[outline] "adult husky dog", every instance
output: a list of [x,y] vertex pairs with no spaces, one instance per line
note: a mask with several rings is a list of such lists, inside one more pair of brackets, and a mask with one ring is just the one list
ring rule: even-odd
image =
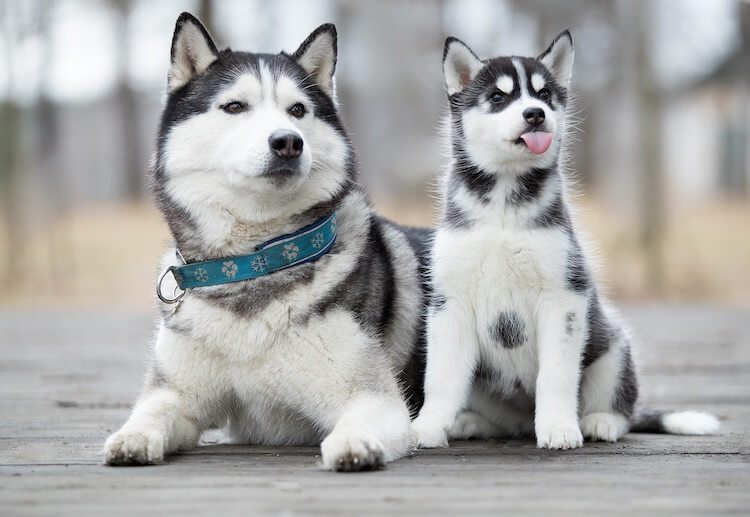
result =
[[714,416],[693,412],[668,413],[634,412],[638,389],[628,333],[595,287],[586,253],[572,221],[560,156],[566,144],[566,112],[573,61],[572,37],[564,30],[539,57],[500,57],[482,61],[461,41],[449,37],[444,49],[444,71],[450,109],[451,166],[444,183],[444,215],[434,243],[430,268],[434,293],[428,316],[428,348],[424,406],[412,429],[422,447],[445,446],[450,438],[509,436],[535,433],[538,447],[554,449],[580,448],[584,438],[614,442],[630,429],[681,434],[703,434],[715,431],[719,424]]
[[[404,390],[419,398],[422,387],[413,367],[423,306],[416,248],[424,235],[375,217],[357,183],[354,152],[337,114],[333,78],[336,62],[336,29],[330,23],[315,30],[293,54],[256,54],[217,49],[205,28],[191,14],[183,13],[177,21],[172,43],[166,105],[162,116],[151,178],[156,198],[176,243],[163,259],[163,271],[176,272],[187,267],[198,283],[210,281],[210,264],[218,263],[216,273],[227,277],[216,285],[187,288],[178,304],[161,304],[161,319],[146,384],[125,425],[105,441],[106,464],[151,464],[178,450],[194,447],[204,429],[225,427],[234,442],[274,445],[321,445],[323,468],[342,471],[372,469],[403,456],[409,445],[410,415]],[[271,274],[261,274],[272,266],[262,253],[284,243],[280,258],[291,261]],[[299,263],[305,244],[322,251]],[[159,284],[160,297],[170,301],[173,286]],[[254,273],[258,278],[235,282],[241,275]]]

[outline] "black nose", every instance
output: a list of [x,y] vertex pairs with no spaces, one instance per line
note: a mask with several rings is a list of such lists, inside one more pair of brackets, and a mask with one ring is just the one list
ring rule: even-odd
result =
[[536,126],[541,125],[545,120],[545,111],[541,108],[528,108],[523,112],[523,116],[526,121],[531,125]]
[[283,159],[291,159],[299,157],[301,155],[303,147],[303,141],[299,134],[292,131],[284,130],[278,130],[273,132],[269,138],[269,146],[275,154]]

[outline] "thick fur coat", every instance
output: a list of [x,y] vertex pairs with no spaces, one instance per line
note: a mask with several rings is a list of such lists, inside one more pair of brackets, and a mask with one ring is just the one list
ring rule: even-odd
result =
[[[158,205],[174,237],[175,248],[167,251],[160,267],[253,253],[257,244],[294,231],[335,211],[338,231],[335,247],[320,259],[248,281],[190,289],[177,305],[160,304],[161,314],[147,381],[127,423],[105,441],[105,461],[113,465],[158,463],[172,452],[196,446],[203,430],[223,427],[233,442],[274,445],[322,445],[322,467],[335,470],[370,470],[402,456],[409,448],[410,405],[419,405],[422,393],[418,349],[422,336],[424,293],[418,267],[427,232],[403,228],[374,215],[357,181],[354,151],[340,121],[335,100],[336,31],[332,25],[322,25],[292,54],[263,54],[218,50],[201,22],[185,12],[176,22],[167,92],[152,171],[152,183]],[[174,285],[159,287],[170,295]]]
[[482,61],[460,40],[448,38],[444,54],[444,73],[450,108],[448,128],[451,162],[443,183],[444,214],[432,248],[431,279],[434,292],[428,319],[428,353],[425,386],[425,404],[413,427],[417,442],[424,447],[446,446],[448,438],[535,435],[539,448],[566,449],[581,447],[585,438],[614,442],[630,429],[692,434],[714,432],[718,423],[713,416],[694,412],[668,413],[635,413],[638,387],[630,337],[615,310],[606,303],[595,282],[589,257],[574,223],[563,167],[573,58],[572,36],[566,30],[538,57],[500,57]]

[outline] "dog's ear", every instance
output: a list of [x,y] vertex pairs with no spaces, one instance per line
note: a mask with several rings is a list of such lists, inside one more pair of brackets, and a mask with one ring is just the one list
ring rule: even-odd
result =
[[573,40],[570,32],[566,29],[556,36],[548,48],[541,54],[537,58],[552,74],[558,84],[565,88],[568,88],[572,75],[574,56]]
[[333,78],[337,60],[337,32],[334,24],[324,24],[314,30],[293,54],[292,56],[318,85],[329,95],[333,95],[334,89],[334,82]]
[[177,19],[173,36],[171,50],[171,62],[167,84],[168,91],[172,92],[183,86],[196,76],[204,72],[216,59],[218,55],[217,49],[207,30],[198,19],[189,13],[183,12]]
[[462,91],[468,86],[478,73],[485,65],[464,42],[454,37],[449,37],[446,41],[444,46],[443,61],[443,67],[446,89],[449,96]]

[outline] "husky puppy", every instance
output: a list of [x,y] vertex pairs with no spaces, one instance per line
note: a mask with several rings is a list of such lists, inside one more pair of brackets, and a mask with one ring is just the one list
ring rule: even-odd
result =
[[[339,118],[333,92],[337,36],[333,24],[317,28],[293,54],[263,54],[218,50],[205,28],[191,14],[183,13],[177,21],[172,43],[167,92],[151,175],[156,199],[174,238],[175,246],[164,255],[162,269],[218,259],[225,260],[222,271],[231,278],[238,272],[231,258],[253,254],[260,243],[293,233],[330,214],[335,214],[335,244],[323,257],[246,281],[188,289],[177,305],[160,304],[161,316],[147,380],[127,422],[105,442],[104,455],[108,465],[159,463],[170,453],[196,446],[204,429],[225,428],[233,442],[272,445],[321,445],[323,468],[342,471],[373,469],[404,455],[409,446],[409,389],[418,403],[421,388],[416,361],[424,294],[419,278],[417,250],[427,235],[375,217],[356,179],[354,151]],[[169,297],[174,285],[159,287]]]
[[629,336],[614,310],[608,306],[595,285],[587,255],[573,223],[562,166],[566,135],[566,114],[574,54],[571,34],[564,30],[539,57],[503,57],[481,60],[463,42],[451,37],[445,43],[443,65],[450,110],[450,145],[452,161],[443,185],[444,209],[442,222],[436,234],[431,259],[432,302],[428,314],[428,351],[425,385],[425,405],[412,427],[419,447],[447,446],[447,438],[514,436],[535,433],[539,448],[566,449],[581,447],[584,438],[614,442],[630,429],[681,434],[704,434],[717,430],[716,417],[696,412],[634,414],[638,388]]

